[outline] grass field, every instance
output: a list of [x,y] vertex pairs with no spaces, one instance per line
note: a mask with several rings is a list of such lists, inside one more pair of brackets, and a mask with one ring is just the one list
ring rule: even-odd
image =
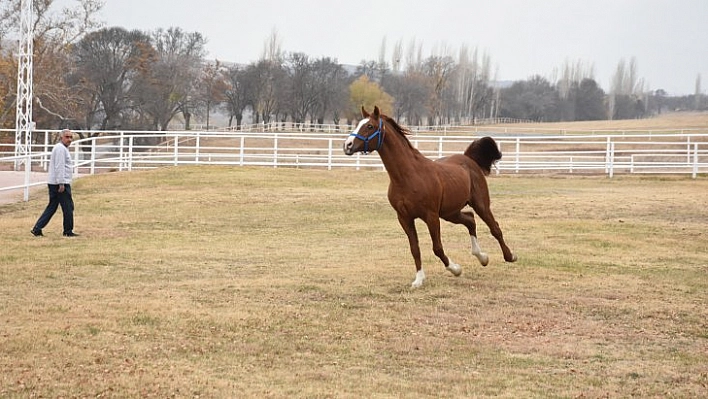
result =
[[387,175],[382,172],[209,167],[179,167],[144,172],[112,173],[82,178],[74,186],[78,239],[62,239],[59,212],[39,239],[28,232],[45,205],[45,199],[0,206],[0,397],[193,397],[348,398],[503,397],[508,398],[705,397],[708,392],[708,180],[677,177],[566,178],[501,176],[489,178],[494,212],[519,262],[507,265],[487,228],[479,221],[480,246],[490,254],[490,265],[483,269],[469,252],[469,239],[463,227],[443,223],[443,241],[450,256],[464,267],[462,277],[452,277],[433,255],[425,227],[419,224],[427,281],[419,290],[409,288],[415,272],[405,237],[386,199]]
[[583,130],[601,130],[610,132],[628,130],[665,130],[674,131],[686,129],[696,129],[705,130],[708,125],[708,112],[676,112],[674,113],[666,113],[648,118],[641,119],[619,120],[591,121],[559,122],[519,124],[514,124],[500,125],[513,129],[514,127],[546,129],[557,130],[561,129],[582,131]]

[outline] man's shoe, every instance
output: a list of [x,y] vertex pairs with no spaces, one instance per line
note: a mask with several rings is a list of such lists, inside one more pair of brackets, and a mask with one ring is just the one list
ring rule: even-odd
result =
[[63,236],[66,237],[75,237],[79,236],[78,234],[71,232],[67,232],[63,233]]
[[32,229],[31,232],[33,235],[37,237],[38,236],[43,236],[42,230],[40,230]]

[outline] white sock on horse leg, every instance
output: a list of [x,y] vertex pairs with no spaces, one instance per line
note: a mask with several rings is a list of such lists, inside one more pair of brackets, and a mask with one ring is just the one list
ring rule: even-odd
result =
[[417,271],[415,279],[412,284],[412,288],[417,288],[421,287],[425,279],[425,274],[422,268],[421,270]]
[[449,262],[449,265],[445,268],[449,271],[455,276],[460,276],[462,271],[460,265],[453,262],[452,259],[448,258]]
[[488,256],[486,253],[482,252],[479,246],[477,238],[475,236],[471,236],[471,251],[474,256],[476,256],[482,265],[482,266],[486,266],[488,264],[489,260]]

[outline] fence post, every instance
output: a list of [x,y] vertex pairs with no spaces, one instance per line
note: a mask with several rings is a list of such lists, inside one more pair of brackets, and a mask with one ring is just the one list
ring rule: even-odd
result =
[[[44,148],[43,152],[46,153],[49,151],[49,132],[45,130],[44,135]],[[48,159],[46,155],[42,155],[42,160],[41,164],[44,171],[47,171],[48,163]]]
[[520,139],[518,136],[516,139],[516,145],[515,164],[515,173],[519,173],[520,167]]
[[200,131],[197,131],[196,133],[195,152],[195,163],[199,164],[200,148]]
[[80,145],[76,145],[73,147],[74,151],[74,159],[72,171],[72,175],[78,173],[78,166],[80,162],[80,149],[83,144],[83,143]]
[[614,160],[615,144],[614,142],[610,144],[609,164],[609,177],[613,179],[614,171]]
[[693,146],[693,167],[692,178],[695,179],[697,178],[698,170],[698,143],[694,143]]
[[273,149],[273,163],[274,169],[278,167],[278,133],[274,134]]
[[443,155],[443,137],[441,136],[439,136],[438,141],[438,156],[440,159]]
[[31,151],[26,155],[25,164],[25,174],[24,179],[25,183],[23,193],[23,199],[26,203],[29,199],[30,178],[31,176]]
[[121,131],[119,137],[119,171],[123,171],[124,167],[125,167],[124,156],[124,149],[123,151],[124,145],[124,133],[125,132]]
[[609,169],[610,157],[609,158],[611,144],[611,140],[610,136],[607,136],[606,139],[606,152],[605,169],[605,173],[609,173]]
[[96,139],[93,139],[91,143],[91,158],[90,171],[90,175],[94,175],[95,173],[96,153]]
[[328,141],[329,148],[328,149],[328,170],[331,170],[332,168],[333,156],[333,140],[331,137]]
[[174,139],[174,148],[173,155],[174,159],[173,161],[173,165],[176,166],[178,165],[179,153],[178,147],[179,143],[179,135],[177,134],[175,134]]
[[245,136],[241,136],[240,139],[240,147],[239,162],[240,166],[243,166],[244,164],[244,150],[245,140]]
[[128,138],[128,165],[127,167],[128,171],[132,171],[132,166],[133,166],[132,162],[133,154],[133,146],[134,136],[130,135]]

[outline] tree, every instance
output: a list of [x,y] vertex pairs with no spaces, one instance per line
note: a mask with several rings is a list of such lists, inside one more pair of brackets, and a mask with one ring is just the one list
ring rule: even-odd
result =
[[212,110],[218,107],[225,99],[224,94],[228,85],[224,78],[225,74],[220,62],[216,60],[212,63],[207,63],[203,68],[199,79],[198,88],[196,95],[198,99],[204,106],[206,114],[206,128],[209,130],[210,117]]
[[243,67],[236,65],[227,68],[225,72],[225,80],[226,88],[224,94],[224,105],[229,117],[229,127],[231,127],[234,119],[236,120],[236,128],[240,129],[245,111],[251,101],[252,93],[249,92],[249,86],[246,80],[246,72]]
[[286,60],[286,65],[285,69],[288,74],[288,84],[289,109],[294,123],[301,124],[305,122],[307,117],[312,111],[318,96],[313,67],[308,56],[303,53],[291,53]]
[[128,120],[123,118],[133,105],[131,91],[138,75],[147,73],[151,62],[157,57],[147,35],[137,30],[130,31],[117,27],[104,29],[88,34],[74,46],[72,54],[75,66],[74,80],[78,85],[77,89],[82,93],[87,101],[85,109],[87,113],[85,118],[86,128],[97,127],[102,130],[121,128]]
[[558,105],[558,101],[559,97],[557,92],[548,80],[538,75],[531,77],[528,81],[517,81],[510,87],[501,91],[502,101],[501,116],[512,118],[551,122],[559,120]]
[[312,62],[312,68],[316,97],[315,103],[313,104],[312,115],[318,124],[324,124],[326,116],[331,115],[335,124],[339,124],[339,116],[346,107],[345,96],[347,86],[346,73],[341,65],[331,58],[324,57]]
[[385,91],[393,96],[394,100],[393,107],[393,116],[400,121],[406,121],[410,124],[421,124],[423,118],[427,116],[427,99],[431,97],[432,91],[431,81],[421,73],[409,71],[402,74],[394,74],[386,80]]
[[393,110],[393,99],[390,95],[383,91],[379,85],[375,82],[370,81],[368,77],[364,75],[355,80],[349,87],[350,100],[347,118],[350,120],[356,119],[361,113],[361,107],[371,110],[377,105],[383,113],[390,115]]
[[379,73],[378,68],[379,64],[375,61],[371,60],[370,61],[362,60],[356,69],[355,74],[356,77],[365,76],[369,81],[373,81],[375,82],[379,80]]
[[606,109],[604,104],[605,94],[603,90],[598,86],[596,81],[589,78],[584,78],[579,84],[575,84],[573,89],[575,102],[574,106],[575,114],[574,120],[584,121],[585,120],[602,120],[607,119]]
[[[34,23],[32,28],[34,37],[33,76],[33,91],[35,103],[33,117],[39,126],[74,127],[72,121],[80,117],[79,103],[81,99],[63,78],[70,69],[69,50],[83,35],[100,27],[101,23],[96,20],[96,15],[104,5],[102,0],[79,0],[75,7],[65,7],[59,11],[54,0],[35,0],[33,4],[34,12]],[[0,0],[0,126],[14,123],[17,69],[15,56],[16,48],[1,48],[4,41],[12,42],[19,35],[20,1]]]
[[695,84],[694,99],[694,105],[693,109],[697,111],[703,110],[703,98],[701,80],[701,74],[698,74],[696,78]]
[[196,32],[190,33],[185,32],[179,28],[157,29],[149,36],[156,53],[156,61],[151,63],[148,72],[142,75],[143,79],[136,86],[136,96],[139,102],[139,108],[151,117],[152,130],[167,130],[170,122],[177,114],[186,110],[184,104],[196,95],[195,88],[201,71],[204,58],[206,41],[201,34]]
[[609,113],[612,119],[632,119],[644,116],[646,110],[643,91],[644,85],[644,81],[638,78],[636,59],[633,57],[630,61],[629,66],[625,65],[625,60],[621,59],[613,76],[608,103]]
[[489,84],[491,72],[491,60],[489,56],[484,54],[480,63],[476,48],[471,55],[465,46],[460,51],[459,62],[456,68],[454,87],[458,111],[456,118],[457,121],[469,120],[473,123],[479,118],[492,113],[492,106],[495,93]]
[[280,62],[263,59],[255,63],[251,64],[246,68],[246,81],[248,82],[249,92],[253,94],[251,106],[255,114],[256,122],[262,119],[264,123],[269,123],[272,117],[276,116],[280,109],[285,106],[285,99],[283,93],[285,90],[287,74]]
[[447,106],[453,101],[454,95],[449,89],[448,85],[455,66],[454,60],[448,56],[431,56],[424,62],[424,74],[431,80],[432,86],[432,96],[428,104],[429,114],[432,124],[435,125],[443,123],[446,115]]

